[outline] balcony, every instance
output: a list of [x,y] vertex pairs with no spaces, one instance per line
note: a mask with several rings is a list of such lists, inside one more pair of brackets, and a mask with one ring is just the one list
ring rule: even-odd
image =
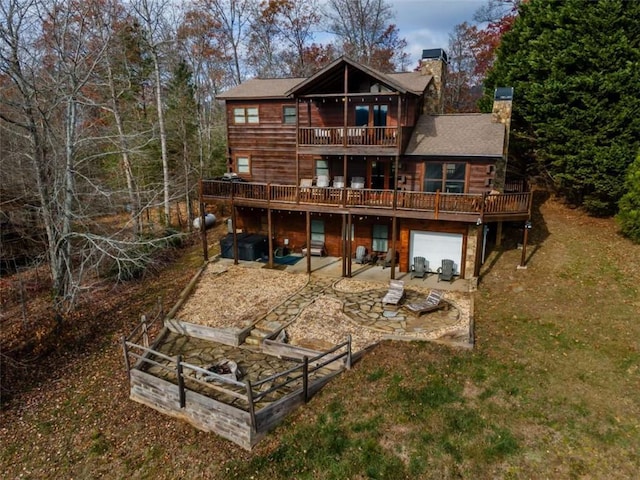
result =
[[471,222],[509,220],[526,220],[529,216],[531,192],[492,195],[486,194],[470,194],[432,193],[412,191],[398,191],[397,195],[391,190],[341,188],[268,184],[263,183],[233,182],[214,180],[202,180],[200,187],[201,201],[232,200],[235,205],[291,210],[306,210],[361,214],[374,214],[415,218]]
[[398,127],[376,127],[363,126],[359,127],[299,127],[298,142],[300,147],[316,147],[320,146],[325,147],[372,147],[393,148],[398,146]]

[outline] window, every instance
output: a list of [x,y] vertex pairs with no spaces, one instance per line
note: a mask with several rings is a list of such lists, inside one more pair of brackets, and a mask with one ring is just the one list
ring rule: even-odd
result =
[[236,157],[236,172],[240,174],[249,174],[251,173],[250,166],[250,158],[246,156],[238,156],[240,157]]
[[379,83],[375,83],[371,85],[370,90],[371,94],[372,93],[391,92],[391,90],[387,87]]
[[320,220],[312,219],[311,222],[311,241],[318,241],[325,242],[324,224],[324,220]]
[[283,123],[286,124],[296,124],[297,111],[295,106],[283,106]]
[[238,108],[234,108],[234,124],[244,124],[246,123],[251,124],[255,124],[259,123],[259,113],[258,107],[242,107]]
[[434,192],[438,190],[447,193],[464,193],[465,187],[466,167],[466,163],[451,163],[431,162],[426,164],[424,183],[424,192]]
[[328,160],[316,160],[315,163],[315,173],[316,177],[323,176],[329,177],[329,164]]
[[355,108],[355,126],[364,126],[368,125],[369,119],[369,105],[357,105]]
[[378,252],[386,252],[388,249],[388,225],[375,225],[374,223],[373,227],[372,250]]

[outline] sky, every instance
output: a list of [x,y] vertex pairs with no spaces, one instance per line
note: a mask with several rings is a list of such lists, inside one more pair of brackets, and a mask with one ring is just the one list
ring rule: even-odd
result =
[[387,0],[395,12],[395,22],[399,30],[400,38],[405,38],[408,44],[407,51],[411,57],[410,65],[416,64],[420,57],[423,49],[442,48],[446,50],[448,46],[449,36],[455,25],[465,22],[473,23],[473,15],[478,8],[487,3],[487,0]]

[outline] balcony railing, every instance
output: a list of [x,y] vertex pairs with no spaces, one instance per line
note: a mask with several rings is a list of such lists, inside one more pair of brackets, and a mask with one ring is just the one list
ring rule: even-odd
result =
[[344,146],[346,141],[346,146],[372,146],[393,147],[397,146],[398,127],[373,127],[363,126],[361,127],[299,127],[299,145],[304,146],[318,146],[322,145],[333,146]]
[[[267,206],[272,203],[279,204],[301,204],[334,206],[346,208],[361,208],[394,209],[394,192],[390,190],[319,187],[303,187],[288,185],[210,180],[201,180],[201,194],[203,199],[225,199],[246,200]],[[481,217],[495,217],[513,215],[526,215],[530,208],[531,192],[500,194],[458,194],[437,192],[397,191],[396,210],[434,212],[436,217],[440,214],[469,214]]]

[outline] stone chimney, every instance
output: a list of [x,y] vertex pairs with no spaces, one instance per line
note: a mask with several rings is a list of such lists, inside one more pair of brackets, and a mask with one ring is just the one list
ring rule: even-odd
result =
[[499,87],[495,89],[492,113],[492,123],[502,123],[505,127],[505,133],[503,149],[503,157],[501,161],[496,163],[496,173],[494,187],[500,191],[503,191],[506,179],[506,167],[507,167],[511,120],[513,96],[514,91],[513,87]]
[[423,113],[428,114],[441,114],[444,110],[444,89],[446,84],[447,68],[448,62],[446,52],[442,49],[427,49],[422,51],[422,56],[420,64],[420,71],[422,75],[429,75],[433,77],[433,81],[430,83],[424,98]]

